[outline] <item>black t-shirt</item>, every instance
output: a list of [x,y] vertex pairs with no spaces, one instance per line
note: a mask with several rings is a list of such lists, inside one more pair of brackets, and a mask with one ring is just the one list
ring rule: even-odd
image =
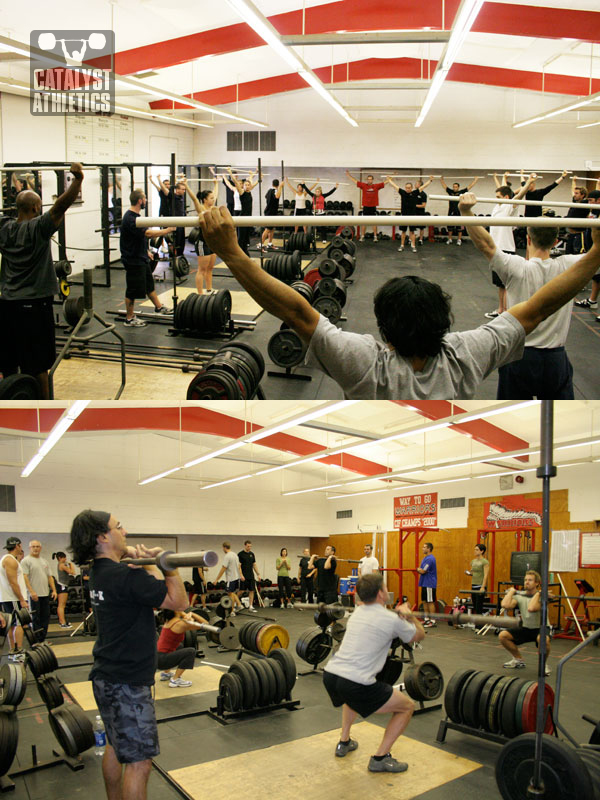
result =
[[128,209],[123,216],[120,228],[120,241],[121,259],[124,265],[138,265],[149,262],[148,253],[148,240],[145,235],[145,228],[136,228],[136,220],[140,215]]
[[[587,218],[589,215],[589,209],[579,208],[569,208],[566,217],[569,218]],[[587,204],[587,198],[582,201],[576,201],[573,196],[572,202],[582,202]],[[570,230],[575,230],[579,232],[586,229],[573,228]]]
[[198,567],[194,567],[192,571],[192,580],[195,592],[198,593],[204,593],[206,588],[204,584],[204,578]]
[[337,590],[337,577],[335,573],[336,569],[336,558],[331,558],[331,565],[330,569],[324,569],[324,566],[327,559],[323,557],[315,560],[314,564],[317,568],[317,579],[319,590],[324,591],[333,590]]
[[266,201],[264,213],[265,216],[276,215],[279,209],[279,200],[276,196],[276,189],[272,187],[267,192],[265,196],[265,201]]
[[[448,216],[461,216],[460,212],[458,208],[458,203],[452,201],[449,205]],[[458,196],[469,191],[467,188],[455,190],[446,187],[446,193],[451,196]]]
[[226,192],[226,205],[233,207],[234,203],[234,192],[226,182],[222,180],[223,185],[225,186]]
[[402,215],[409,216],[417,214],[416,204],[419,202],[419,190],[412,190],[410,193],[401,188],[398,191],[401,197],[401,207]]
[[[423,191],[418,189],[414,192],[416,196],[416,205],[427,204],[427,194]],[[416,207],[414,212],[418,215],[423,215],[427,212],[425,208],[420,208]]]
[[165,194],[162,190],[159,191],[160,201],[159,216],[170,216],[170,197]]
[[173,197],[175,202],[174,215],[177,216],[185,216],[185,193],[182,195],[176,194],[174,188],[170,188],[168,198],[165,198],[167,205],[166,216],[171,216],[172,201]]
[[308,564],[311,557],[302,557],[299,563],[301,578],[306,578],[306,577],[310,570],[308,568]]
[[[527,200],[541,201],[548,193],[559,185],[555,182],[554,182],[549,185],[540,189],[533,190],[526,193],[525,198]],[[524,214],[525,217],[537,217],[542,216],[543,207],[539,206],[526,206]],[[525,182],[521,182],[521,186],[523,186]]]
[[241,216],[251,216],[252,212],[252,195],[250,191],[245,191],[240,194],[241,210]]
[[94,664],[88,678],[98,677],[116,683],[135,685],[153,685],[157,659],[156,632],[153,609],[161,606],[167,594],[166,582],[157,579],[142,569],[134,569],[107,558],[94,559],[90,574],[90,594],[97,625],[98,637],[93,649]]
[[253,564],[256,562],[255,555],[252,551],[248,552],[243,550],[238,553],[238,557],[240,564],[242,573],[245,579],[246,580],[250,580],[254,577],[253,570]]

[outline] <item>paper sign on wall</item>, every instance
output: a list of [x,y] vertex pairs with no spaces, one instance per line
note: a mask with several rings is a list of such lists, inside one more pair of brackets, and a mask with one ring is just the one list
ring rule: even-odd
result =
[[497,529],[507,529],[541,527],[542,523],[542,498],[526,498],[522,495],[511,495],[494,502],[484,503],[484,525]]
[[410,495],[402,496],[394,498],[394,529],[421,528],[436,528],[438,516],[438,493],[428,493],[430,494]]

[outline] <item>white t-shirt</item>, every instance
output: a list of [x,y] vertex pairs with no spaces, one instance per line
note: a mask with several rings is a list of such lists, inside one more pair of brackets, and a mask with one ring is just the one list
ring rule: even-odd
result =
[[[508,226],[491,226],[489,230],[491,236],[498,249],[504,251],[509,251],[513,254],[516,249],[514,239],[513,228]],[[491,217],[505,217],[518,216],[518,207],[511,204],[496,204],[491,213]]]
[[4,557],[0,559],[0,602],[17,602],[18,600],[8,580],[7,573],[5,567],[8,558],[14,558],[17,563],[17,581],[21,591],[23,598],[27,598],[27,590],[23,575],[21,565],[16,558],[11,553],[7,553]]
[[[497,249],[490,263],[490,268],[496,272],[507,288],[507,306],[509,307],[529,299],[535,292],[552,279],[572,266],[581,256],[568,255],[545,259],[533,258],[528,261],[520,256],[504,254]],[[526,338],[525,347],[549,348],[564,346],[568,333],[573,303],[572,299],[544,321]]]
[[379,564],[378,559],[373,556],[367,557],[365,556],[359,560],[359,573],[361,576],[375,572],[379,569]]
[[240,195],[240,194],[236,187],[233,193],[234,211],[241,211],[242,209]]
[[376,682],[376,676],[382,669],[386,660],[391,642],[397,636],[404,642],[410,642],[415,635],[416,627],[378,603],[359,605],[349,618],[344,637],[339,649],[330,659],[326,666],[325,671],[364,685],[370,685]]
[[225,578],[227,583],[237,580],[239,580],[239,560],[236,554],[230,551],[225,554],[223,561],[223,566],[225,566]]

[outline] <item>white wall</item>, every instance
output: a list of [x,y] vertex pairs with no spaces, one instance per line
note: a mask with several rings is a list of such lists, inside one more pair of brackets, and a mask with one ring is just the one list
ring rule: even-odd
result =
[[[437,171],[454,169],[462,171],[504,169],[584,169],[586,160],[600,161],[600,138],[595,128],[577,130],[574,123],[565,123],[560,119],[513,130],[513,104],[516,98],[516,120],[532,116],[540,110],[556,107],[569,100],[560,95],[545,95],[448,82],[443,88],[421,128],[415,129],[412,123],[365,123],[354,129],[323,101],[316,100],[311,89],[240,103],[239,113],[254,119],[267,121],[269,127],[277,132],[277,151],[273,153],[226,153],[226,131],[243,129],[242,124],[218,125],[212,130],[200,129],[195,133],[197,158],[204,163],[252,164],[258,154],[271,163],[301,164],[326,167],[337,166],[356,169],[362,166],[421,168],[426,165]],[[378,104],[418,105],[421,101],[410,92],[385,90],[378,92],[338,92],[337,96],[343,104]],[[395,112],[392,117],[402,117],[402,112]]]
[[[367,525],[375,524],[386,530],[393,530],[393,497],[414,494],[416,490],[408,488],[392,492],[328,501],[329,533],[336,534],[356,532]],[[542,481],[535,477],[535,473],[526,473],[522,484],[514,484],[514,489],[506,491],[499,488],[499,478],[486,478],[427,487],[428,492],[438,492],[438,502],[445,498],[466,497],[465,508],[441,509],[438,514],[438,525],[442,528],[455,528],[466,527],[469,508],[469,499],[499,495],[525,494],[542,491]],[[551,490],[569,489],[569,510],[572,522],[600,520],[600,495],[597,490],[600,479],[600,463],[593,463],[588,465],[559,468],[557,476],[551,480]],[[353,509],[353,519],[336,520],[336,512],[342,509]]]

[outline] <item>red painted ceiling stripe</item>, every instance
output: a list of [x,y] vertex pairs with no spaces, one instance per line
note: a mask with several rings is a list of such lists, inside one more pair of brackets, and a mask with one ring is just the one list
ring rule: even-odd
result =
[[[472,422],[448,426],[453,430],[467,434],[477,441],[500,452],[508,452],[528,448],[530,443],[484,420],[477,420]],[[446,418],[452,414],[458,414],[466,411],[450,401],[393,401],[398,404],[415,410],[423,416],[433,420]],[[515,459],[525,462],[529,461],[529,456],[525,455]]]
[[[360,0],[345,0],[306,9],[305,33],[328,33],[340,30],[353,31],[417,29],[425,28],[440,29],[442,25],[441,8],[443,1],[424,3],[419,0],[379,0],[370,4]],[[599,12],[497,3],[485,3],[474,24],[473,31],[494,34],[555,39],[570,38],[590,42],[600,42],[600,16]],[[241,51],[263,45],[263,41],[244,22],[197,33],[124,51],[115,55],[115,72],[125,75],[151,69],[160,69],[203,57]],[[293,11],[269,17],[270,21],[282,36],[302,31],[302,11]],[[445,28],[450,27],[458,6],[458,0],[446,0]],[[100,67],[110,66],[103,58],[89,62]]]
[[[213,105],[226,104],[265,96],[307,88],[307,84],[295,72],[235,85],[231,85],[193,94],[194,99]],[[542,73],[456,63],[451,68],[447,80],[458,82],[517,88],[541,92],[543,78]],[[411,58],[393,59],[367,59],[349,63],[349,80],[400,79],[419,79],[433,74],[437,62],[425,62]],[[590,88],[589,79],[563,75],[546,74],[544,85],[545,92],[579,96],[588,94]],[[191,108],[184,103],[173,103],[167,99],[149,103],[152,109]],[[348,64],[338,64],[333,67],[333,82],[346,82],[348,71]],[[314,70],[317,76],[326,83],[331,82],[331,66]],[[592,82],[592,92],[600,91],[600,78]]]
[[[177,407],[151,408],[137,408],[86,409],[70,428],[71,432],[115,431],[122,430],[157,430],[180,431],[180,413]],[[181,409],[181,427],[184,432],[201,433],[235,439],[247,433],[260,430],[260,425],[246,425],[242,420],[201,407]],[[260,441],[260,445],[301,457],[313,454],[323,449],[320,445],[286,433],[279,433],[266,437]],[[0,430],[38,432],[38,415],[35,409],[8,409],[0,411]],[[388,467],[350,454],[342,454],[319,459],[323,463],[341,466],[345,469],[363,475],[375,475],[390,471]],[[40,429],[44,434],[50,431],[64,411],[62,409],[40,409]]]

